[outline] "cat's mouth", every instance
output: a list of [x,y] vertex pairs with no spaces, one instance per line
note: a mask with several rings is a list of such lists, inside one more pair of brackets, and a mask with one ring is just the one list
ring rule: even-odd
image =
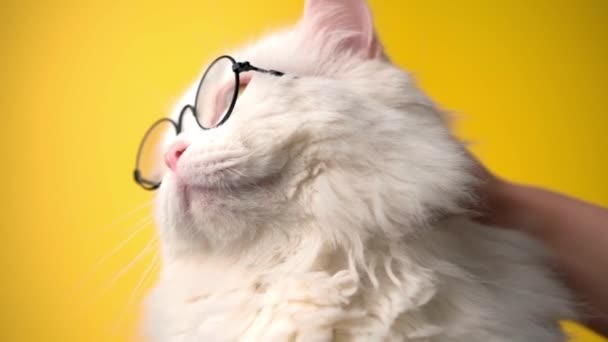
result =
[[272,175],[256,178],[242,178],[234,180],[219,179],[213,182],[198,183],[196,184],[178,181],[178,190],[181,194],[186,205],[200,204],[205,206],[210,205],[228,200],[235,200],[252,195],[258,195],[270,192],[278,186],[282,178],[280,172]]

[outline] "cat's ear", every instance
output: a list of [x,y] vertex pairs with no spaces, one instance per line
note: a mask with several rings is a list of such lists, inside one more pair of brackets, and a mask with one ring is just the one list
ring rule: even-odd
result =
[[349,50],[354,53],[369,58],[375,58],[384,57],[382,44],[380,42],[375,31],[371,12],[365,0],[305,0],[305,7],[303,17],[299,23],[308,34],[319,35],[328,39],[336,39],[335,37],[343,34],[347,37],[341,41],[339,48]]

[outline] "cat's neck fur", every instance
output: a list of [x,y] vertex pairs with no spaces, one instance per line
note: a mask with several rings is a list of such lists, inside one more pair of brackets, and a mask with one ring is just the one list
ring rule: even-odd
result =
[[[187,287],[183,291],[176,291],[196,298],[238,291],[252,291],[258,293],[272,292],[276,288],[286,286],[280,283],[306,283],[308,278],[316,279],[312,286],[317,286],[316,282],[340,283],[356,292],[359,287],[370,288],[399,285],[403,280],[402,276],[406,275],[404,268],[428,269],[414,259],[421,258],[433,263],[436,257],[424,252],[420,239],[425,237],[410,237],[419,242],[410,244],[406,238],[399,241],[388,241],[379,237],[361,241],[351,241],[347,244],[336,245],[329,242],[323,236],[322,229],[312,224],[291,229],[287,229],[288,233],[262,236],[247,246],[233,249],[180,252],[165,256],[164,278]],[[412,253],[419,256],[412,258]]]
[[[348,266],[348,246],[330,245],[322,236],[322,230],[312,224],[284,229],[279,233],[275,230],[260,230],[274,232],[270,234],[259,234],[254,241],[229,248],[219,249],[214,248],[203,250],[190,247],[183,247],[179,249],[165,250],[165,272],[172,273],[181,273],[187,270],[197,269],[196,273],[215,272],[219,269],[228,278],[232,278],[231,272],[240,276],[247,275],[253,278],[262,278],[270,275],[312,272],[326,272],[333,273]],[[236,287],[243,283],[242,278],[236,277],[237,282]]]

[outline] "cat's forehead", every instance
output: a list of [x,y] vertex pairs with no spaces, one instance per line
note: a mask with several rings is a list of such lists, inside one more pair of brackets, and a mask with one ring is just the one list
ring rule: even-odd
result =
[[332,48],[313,39],[308,39],[295,29],[291,29],[272,33],[262,37],[255,42],[233,52],[235,58],[240,61],[248,61],[257,66],[262,68],[278,70],[282,72],[304,76],[309,75],[324,75],[331,67],[333,62],[337,62],[336,53]]
[[247,61],[255,63],[261,67],[273,67],[278,66],[287,67],[297,64],[302,58],[295,48],[297,44],[296,39],[297,35],[292,30],[286,30],[273,33],[263,36],[254,42],[244,46],[233,52],[234,57],[241,61]]

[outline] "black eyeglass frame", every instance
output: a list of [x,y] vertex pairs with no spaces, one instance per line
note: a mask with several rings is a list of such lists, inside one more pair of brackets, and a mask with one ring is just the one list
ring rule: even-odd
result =
[[[230,117],[235,106],[238,95],[240,84],[240,73],[250,71],[254,71],[279,77],[284,75],[284,73],[276,70],[259,68],[252,65],[248,62],[238,62],[232,57],[228,55],[222,55],[214,60],[207,68],[200,81],[196,92],[194,105],[185,105],[180,112],[177,122],[170,118],[166,117],[158,120],[152,124],[143,137],[138,149],[135,168],[133,175],[136,183],[146,190],[155,190],[160,186],[162,181],[157,182],[149,180],[142,176],[139,167],[142,151],[148,137],[154,130],[157,126],[168,121],[175,130],[175,136],[179,135],[182,131],[183,118],[187,111],[191,111],[194,117],[196,122],[201,129],[206,130],[219,127],[225,123]],[[234,72],[235,82],[234,91],[231,102],[226,112],[218,124],[213,127],[204,127],[200,121],[197,111],[197,107],[199,95],[202,85],[207,75],[214,65],[224,59],[228,59],[232,64],[232,71]]]

